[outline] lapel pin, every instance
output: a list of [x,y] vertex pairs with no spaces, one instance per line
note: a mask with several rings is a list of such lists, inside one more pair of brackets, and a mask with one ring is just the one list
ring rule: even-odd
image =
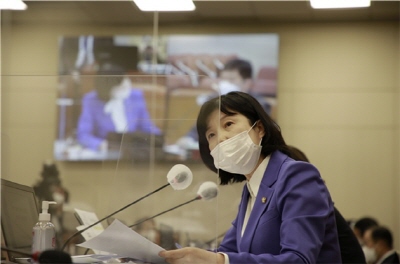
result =
[[263,204],[265,204],[267,200],[267,198],[266,197],[262,197],[261,201],[262,201]]

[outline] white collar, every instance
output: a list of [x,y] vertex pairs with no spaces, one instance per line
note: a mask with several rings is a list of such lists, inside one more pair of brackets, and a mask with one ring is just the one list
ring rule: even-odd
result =
[[258,197],[257,196],[259,188],[260,185],[266,169],[268,165],[270,158],[270,156],[267,156],[260,164],[254,172],[250,179],[250,180],[247,181],[247,187],[249,191],[252,198]]

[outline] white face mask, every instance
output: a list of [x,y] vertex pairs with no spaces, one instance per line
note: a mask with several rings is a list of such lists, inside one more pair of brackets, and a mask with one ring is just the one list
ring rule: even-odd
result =
[[63,204],[65,200],[65,198],[63,194],[56,192],[55,191],[52,195],[54,201],[58,204]]
[[225,80],[221,80],[219,83],[218,88],[221,95],[223,95],[233,91],[238,91],[242,90],[236,85],[230,82]]
[[366,263],[369,264],[374,263],[377,259],[376,253],[374,249],[366,246],[363,246],[362,249],[364,253],[366,259]]
[[248,133],[254,126],[257,122],[247,131],[244,131],[233,137],[229,139],[218,144],[210,153],[214,160],[214,164],[217,169],[221,169],[228,172],[238,174],[248,174],[254,170],[257,163],[259,159],[262,147],[261,145],[261,139],[259,145],[254,144],[251,138]]

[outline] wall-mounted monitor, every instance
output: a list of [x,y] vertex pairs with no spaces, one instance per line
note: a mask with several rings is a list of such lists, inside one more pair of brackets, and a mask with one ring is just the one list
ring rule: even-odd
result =
[[157,43],[149,36],[132,35],[103,37],[90,36],[60,37],[59,92],[57,101],[58,117],[58,125],[54,148],[55,159],[69,161],[106,160],[126,159],[140,162],[154,160],[199,160],[195,123],[197,115],[202,103],[211,98],[232,91],[238,90],[250,93],[257,98],[267,112],[276,120],[277,102],[277,82],[279,37],[275,33],[257,34],[182,35],[162,35],[157,38]]

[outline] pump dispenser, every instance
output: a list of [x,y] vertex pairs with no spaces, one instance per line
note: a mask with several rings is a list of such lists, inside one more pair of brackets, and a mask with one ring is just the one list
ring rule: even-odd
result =
[[48,249],[55,249],[56,245],[56,232],[55,227],[51,221],[51,216],[48,212],[49,206],[51,204],[57,204],[53,201],[42,201],[42,213],[39,214],[39,220],[33,228],[33,234],[32,253],[41,252]]

